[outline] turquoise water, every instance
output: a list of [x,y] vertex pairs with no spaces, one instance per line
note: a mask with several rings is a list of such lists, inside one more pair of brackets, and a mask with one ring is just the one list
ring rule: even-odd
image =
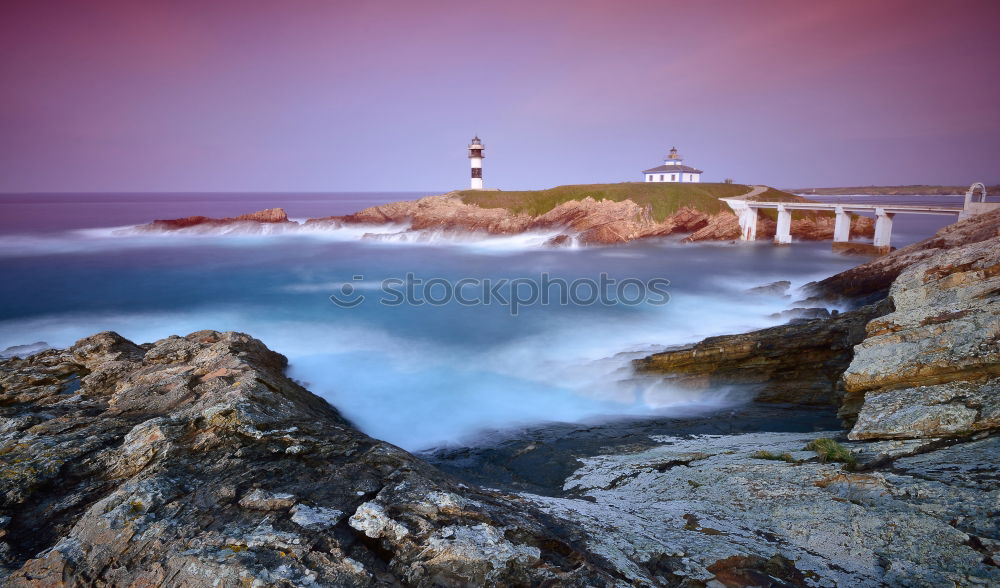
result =
[[[293,218],[346,213],[371,204],[416,196],[412,194],[245,195],[53,195],[0,197],[0,302],[0,349],[41,340],[60,347],[100,330],[114,330],[139,343],[202,329],[246,331],[290,358],[290,375],[330,401],[367,433],[413,450],[467,441],[481,431],[546,422],[572,422],[628,415],[658,415],[714,409],[744,400],[730,390],[691,392],[670,389],[654,381],[634,378],[627,367],[629,359],[663,346],[691,342],[707,336],[778,324],[770,315],[791,306],[795,299],[746,296],[746,288],[788,278],[796,286],[857,264],[861,259],[833,254],[828,243],[801,243],[779,248],[766,243],[687,245],[668,240],[613,247],[553,249],[540,246],[547,235],[495,238],[467,235],[459,239],[428,233],[417,240],[373,239],[356,229],[268,234],[136,234],[120,227],[150,220],[197,214],[223,216],[283,205]],[[503,305],[384,306],[377,302],[381,280],[412,274],[424,279],[537,278],[545,271],[557,278],[669,279],[669,304],[557,304],[526,306],[516,317]],[[353,309],[340,308],[329,300],[348,282],[367,299]]]

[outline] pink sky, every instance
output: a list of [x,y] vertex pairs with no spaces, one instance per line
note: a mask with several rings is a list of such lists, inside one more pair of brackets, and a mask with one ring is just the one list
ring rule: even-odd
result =
[[466,143],[477,132],[487,144],[486,185],[510,189],[546,187],[566,183],[636,181],[674,145],[713,182],[724,179],[788,187],[871,184],[1000,182],[1000,1],[840,1],[462,2],[218,1],[78,1],[19,0],[0,6],[0,191],[244,191],[444,190],[467,185]]

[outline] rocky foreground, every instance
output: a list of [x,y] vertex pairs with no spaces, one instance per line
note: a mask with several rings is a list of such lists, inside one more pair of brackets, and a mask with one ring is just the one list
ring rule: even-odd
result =
[[53,350],[0,364],[3,418],[0,422],[0,549],[2,582],[8,586],[58,586],[64,583],[127,586],[219,586],[518,585],[552,583],[563,585],[611,585],[621,580],[614,568],[579,545],[579,529],[564,526],[520,498],[463,486],[408,453],[358,432],[324,401],[283,376],[286,360],[246,334],[205,331],[138,346],[112,333],[97,334],[65,350]]
[[[536,216],[511,211],[505,208],[485,208],[463,201],[457,192],[407,201],[396,202],[368,208],[349,215],[308,219],[301,227],[308,230],[335,229],[350,225],[371,226],[371,238],[378,238],[388,230],[396,237],[409,235],[419,241],[421,232],[432,231],[457,234],[478,233],[493,235],[509,235],[535,231],[560,232],[547,242],[554,247],[574,242],[587,245],[623,243],[644,238],[684,235],[686,241],[737,240],[741,233],[737,217],[727,210],[711,214],[692,207],[683,207],[661,221],[654,220],[651,209],[630,201],[596,200],[590,197],[561,203],[551,210]],[[298,223],[289,220],[283,209],[271,209],[237,217],[220,219],[197,216],[168,220],[158,220],[138,228],[145,231],[199,230],[227,228],[252,232],[299,227]],[[806,240],[829,240],[833,238],[834,220],[832,215],[807,214],[792,221],[791,233],[796,238]],[[874,229],[874,221],[866,217],[854,217],[851,233],[856,236],[872,236]],[[776,222],[764,216],[759,222],[758,239],[771,239],[775,234]]]

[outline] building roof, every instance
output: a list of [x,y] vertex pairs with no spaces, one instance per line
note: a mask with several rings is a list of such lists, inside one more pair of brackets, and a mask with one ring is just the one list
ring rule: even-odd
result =
[[664,164],[650,169],[644,170],[643,173],[666,173],[673,172],[696,173],[703,173],[703,171],[686,165],[675,164],[669,165]]

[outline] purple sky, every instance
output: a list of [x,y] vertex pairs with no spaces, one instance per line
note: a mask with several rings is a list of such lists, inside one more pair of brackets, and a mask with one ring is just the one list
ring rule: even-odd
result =
[[487,146],[484,175],[487,186],[521,190],[570,183],[636,181],[675,144],[708,182],[730,177],[739,182],[791,187],[864,184],[1000,182],[1000,1],[707,1],[425,2],[281,0],[197,1],[10,0],[0,6],[0,191],[245,191],[442,190],[467,186],[466,144],[478,132]]

